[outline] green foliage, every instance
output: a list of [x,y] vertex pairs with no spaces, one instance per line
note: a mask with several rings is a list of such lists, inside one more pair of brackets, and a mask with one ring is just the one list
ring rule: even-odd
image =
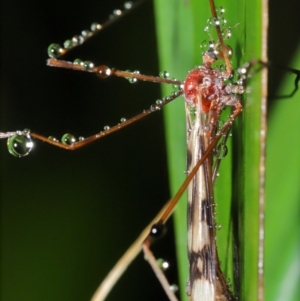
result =
[[[217,222],[221,224],[222,230],[218,232],[217,242],[223,269],[230,279],[236,295],[242,300],[257,300],[258,288],[258,255],[260,178],[260,162],[265,161],[264,154],[261,150],[264,142],[261,125],[262,109],[261,74],[257,73],[248,85],[249,90],[242,100],[244,109],[241,116],[236,120],[232,130],[233,136],[228,143],[230,153],[222,164],[215,190],[215,197],[217,205]],[[266,181],[267,185],[266,223],[265,242],[266,246],[265,259],[266,281],[265,279],[266,300],[296,300],[296,284],[299,279],[299,260],[296,254],[299,249],[299,242],[296,238],[297,224],[296,217],[299,211],[292,208],[299,208],[299,188],[294,179],[299,179],[299,164],[293,164],[299,153],[299,144],[296,140],[295,155],[282,156],[289,141],[282,143],[282,137],[289,140],[296,136],[297,109],[292,110],[296,117],[288,118],[288,122],[283,121],[291,113],[291,108],[297,105],[296,101],[292,105],[279,102],[272,111],[269,122],[269,137],[267,141]],[[161,70],[168,70],[172,77],[183,79],[194,66],[201,64],[201,50],[199,46],[202,41],[209,39],[203,30],[207,20],[211,15],[208,1],[156,1],[156,19]],[[215,4],[224,6],[228,26],[233,26],[232,37],[228,43],[233,49],[234,55],[232,59],[234,69],[253,58],[261,58],[262,38],[262,1],[223,1]],[[185,121],[183,99],[178,99],[165,110],[166,135],[168,140],[168,159],[171,190],[173,195],[183,182],[185,165]],[[185,298],[185,283],[187,279],[186,238],[186,198],[183,198],[175,213],[175,222],[181,290],[181,301]],[[284,174],[284,178],[289,178],[283,194],[281,184],[274,190],[274,183],[281,183],[283,175],[279,172],[288,164],[292,164]],[[163,95],[168,95],[172,89],[168,87],[163,87]],[[277,197],[284,194],[284,209],[279,205],[283,200]],[[283,255],[279,254],[281,244],[285,249]],[[290,298],[277,297],[289,293]],[[287,223],[282,220],[282,214],[286,215]],[[291,136],[287,135],[291,129],[295,131]],[[288,280],[287,275],[292,275],[294,280]],[[278,268],[276,262],[283,256]],[[275,110],[282,121],[278,121]],[[283,242],[280,237],[287,237]],[[284,234],[289,232],[291,237]],[[280,220],[280,227],[276,226]],[[278,200],[276,206],[274,200]],[[288,82],[292,81],[290,76]],[[285,108],[285,113],[281,107]]]

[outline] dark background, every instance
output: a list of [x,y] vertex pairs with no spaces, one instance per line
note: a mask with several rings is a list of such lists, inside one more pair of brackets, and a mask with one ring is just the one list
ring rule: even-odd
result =
[[[290,66],[290,63],[293,57],[294,57],[299,45],[299,26],[300,24],[298,14],[300,7],[300,2],[296,0],[288,0],[283,3],[285,4],[273,0],[269,0],[269,32],[268,51],[269,61],[275,65],[289,66],[299,69],[299,66]],[[268,114],[271,115],[273,104],[283,95],[278,95],[276,92],[278,91],[279,85],[283,78],[287,73],[275,67],[271,67],[269,70],[269,99],[272,99],[268,103]],[[295,77],[291,77],[291,83],[294,83]],[[293,84],[291,84],[292,88]]]

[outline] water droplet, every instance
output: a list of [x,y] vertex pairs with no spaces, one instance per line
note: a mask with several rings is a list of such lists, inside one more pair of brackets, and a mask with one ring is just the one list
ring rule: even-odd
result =
[[48,139],[53,141],[58,142],[58,139],[57,138],[53,136],[49,136]]
[[204,30],[207,34],[208,32],[209,34],[210,28],[209,26],[205,26],[204,29]]
[[63,52],[63,48],[58,44],[51,44],[48,48],[47,50],[48,54],[48,56],[52,58],[56,58],[60,56]]
[[128,78],[128,81],[131,83],[136,83],[137,81],[137,79],[135,78]]
[[81,44],[84,42],[84,38],[82,36],[78,35],[77,35],[73,37],[72,36],[72,41],[73,47]]
[[168,77],[169,79],[169,72],[167,71],[163,71],[159,73],[159,77],[167,79]]
[[209,44],[207,40],[205,40],[200,43],[200,48],[204,50],[205,52],[208,48],[208,46]]
[[239,67],[237,71],[238,73],[239,74],[246,74],[247,72],[247,68],[245,67],[240,67],[240,69]]
[[222,227],[221,224],[216,224],[215,227],[216,230],[221,230]]
[[74,66],[75,65],[82,65],[83,63],[83,61],[81,59],[77,58],[73,61]]
[[214,50],[216,48],[215,43],[216,45],[215,41],[209,41],[208,44],[208,50]]
[[225,9],[221,6],[216,6],[216,14],[219,16],[225,13]]
[[30,136],[24,132],[20,132],[16,134],[7,139],[7,145],[9,153],[16,157],[20,158],[25,156],[29,154],[33,147],[33,143]]
[[120,119],[121,123],[124,123],[126,120],[126,118],[122,118]]
[[[180,85],[178,84],[173,84],[173,88],[178,89],[180,88]],[[176,78],[172,78],[173,81],[177,81],[177,79]]]
[[90,70],[94,68],[94,63],[90,61],[84,61],[83,64],[82,63],[84,69],[86,70]]
[[71,145],[75,143],[76,142],[76,138],[71,134],[67,133],[63,135],[61,139],[61,142],[66,145]]
[[65,41],[64,44],[63,43],[65,49],[71,49],[73,46],[72,40],[69,40],[69,39]]
[[82,37],[85,39],[86,39],[92,36],[92,32],[89,30],[83,30],[81,33]]
[[241,78],[240,77],[237,81],[237,85],[242,86],[244,85],[244,80]]
[[221,35],[222,33],[223,40],[228,40],[231,36],[232,34],[231,27],[229,27],[227,28],[223,30],[222,29]]
[[102,25],[98,23],[95,22],[91,24],[91,31],[94,32],[98,31],[102,29]]
[[106,125],[108,126],[104,126],[104,131],[106,131],[110,129],[110,126]]
[[226,64],[225,66],[224,61],[220,60],[217,60],[217,61],[213,63],[213,69],[223,72],[227,71],[226,70]]
[[128,1],[124,3],[124,7],[125,9],[129,9],[132,8],[133,3],[130,1]]
[[112,70],[108,67],[104,65],[101,65],[97,67],[96,72],[97,76],[102,79],[106,78],[112,74]]
[[113,12],[113,16],[115,17],[116,16],[120,16],[122,13],[123,12],[119,9],[115,9]]
[[[136,83],[137,82],[137,78],[128,78],[128,81],[131,83]],[[137,70],[132,73],[136,74],[140,74],[141,73]],[[129,70],[128,72],[130,72]]]
[[219,26],[220,24],[219,19],[214,17],[212,17],[208,19],[207,22],[208,26],[211,27]]
[[170,266],[169,262],[165,261],[162,263],[162,266],[163,270],[167,270]]
[[86,139],[82,136],[79,136],[78,140],[81,141],[82,141]]
[[176,284],[171,284],[173,285],[169,285],[171,286],[169,287],[171,291],[176,292],[177,292],[179,288],[178,287]]
[[225,18],[221,17],[216,17],[218,18],[212,17],[207,20],[208,27],[209,26],[211,28],[217,27],[218,26],[222,26],[226,24],[227,22],[227,20]]
[[220,26],[222,26],[226,25],[227,21],[227,19],[221,17],[219,18],[220,24]]
[[162,271],[163,271],[167,270],[170,266],[169,262],[168,262],[162,258],[157,259],[157,264]]
[[150,110],[153,112],[161,109],[160,108],[160,107],[156,105],[154,105],[154,104],[150,106]]
[[31,133],[30,129],[26,128],[22,131],[23,136],[24,135],[30,135],[30,131]]
[[224,144],[219,144],[216,149],[215,154],[217,159],[222,159],[227,155],[228,151],[228,149],[226,145]]
[[158,99],[157,101],[156,99],[156,104],[159,105],[160,105],[164,102],[162,100]]
[[[229,45],[225,45],[225,49],[223,49],[225,52],[226,50],[227,57],[230,59],[231,58],[233,54],[233,50],[232,49]],[[222,50],[221,46],[218,46],[217,49],[217,55],[218,59],[224,60],[224,55]]]

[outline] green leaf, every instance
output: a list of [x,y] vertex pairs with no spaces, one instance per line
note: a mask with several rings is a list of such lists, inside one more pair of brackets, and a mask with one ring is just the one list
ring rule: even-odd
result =
[[[242,115],[236,120],[232,131],[233,135],[230,147],[231,153],[223,163],[220,171],[221,175],[216,184],[215,195],[217,206],[217,220],[222,226],[222,230],[218,232],[218,248],[224,272],[230,279],[236,295],[242,300],[258,300],[259,203],[261,190],[260,165],[264,160],[263,135],[265,131],[261,128],[263,108],[261,102],[262,97],[261,86],[261,74],[257,73],[248,85],[249,90],[242,100],[244,109]],[[156,1],[156,12],[161,69],[170,71],[171,76],[183,78],[185,74],[195,66],[201,64],[201,52],[198,47],[202,40],[208,39],[203,30],[207,20],[211,15],[208,1],[191,1],[187,3],[176,1],[163,3],[167,1]],[[253,58],[261,58],[262,38],[262,1],[223,1],[222,5],[226,10],[226,17],[228,26],[235,26],[232,30],[232,37],[229,43],[234,50],[233,65],[234,69]],[[168,141],[168,160],[172,194],[180,187],[184,177],[182,172],[185,159],[184,114],[183,103],[176,104],[166,110],[165,115],[166,130]],[[184,286],[187,278],[186,239],[185,200],[181,200],[175,215],[175,225],[178,250],[181,291],[181,299],[185,298]],[[280,287],[281,276],[277,273],[277,282],[272,275],[276,266],[269,272],[271,266],[276,264],[276,259],[269,252],[270,247],[269,240],[276,241],[271,238],[278,233],[269,233],[269,224],[273,222],[273,216],[267,220],[266,239],[266,288],[265,286],[267,300],[274,300],[274,294],[270,297],[274,287]],[[292,259],[280,272],[287,274],[300,270],[290,268],[298,262],[296,257],[291,255],[297,254],[296,241],[292,242],[293,247],[287,250]],[[267,160],[267,172],[273,168],[273,164]],[[164,87],[163,94],[167,95],[171,91]],[[296,185],[290,180],[289,190]],[[272,178],[267,178],[267,183],[274,182]],[[282,235],[289,230],[281,228]],[[271,135],[268,141],[268,149],[271,144]],[[270,122],[270,134],[274,130]],[[271,195],[267,185],[267,197]],[[287,208],[292,212],[294,204]],[[271,174],[279,176],[279,171]],[[275,217],[274,221],[278,222],[279,217]],[[233,276],[233,265],[236,269]],[[290,291],[291,296],[297,294]],[[294,167],[294,173],[299,171]],[[290,199],[296,199],[295,194]],[[267,217],[272,214],[267,212]],[[277,209],[279,215],[281,211]],[[284,300],[294,300],[285,298]],[[286,144],[281,143],[282,147]]]
[[[300,121],[298,114],[300,108],[299,93],[282,101],[270,99],[266,165],[266,198],[265,259],[265,300],[299,300],[300,294],[297,284],[299,280],[299,253],[300,245],[298,232],[299,226],[299,144],[297,136]],[[260,155],[260,138],[261,98],[260,75],[256,74],[250,84],[250,90],[243,102],[244,108],[243,116],[236,120],[233,130],[233,139],[232,154],[223,162],[215,192],[218,216],[218,222],[222,224],[222,229],[218,234],[218,246],[223,263],[223,268],[228,276],[232,274],[230,265],[232,250],[226,246],[233,243],[238,250],[239,274],[234,282],[240,300],[257,300],[257,292],[258,221],[259,179],[259,160],[265,160]],[[210,14],[207,1],[192,1],[185,5],[182,1],[173,1],[167,4],[162,1],[156,1],[159,48],[161,52],[161,69],[172,70],[172,74],[183,77],[195,64],[201,64],[200,54],[198,46],[203,39],[207,39],[202,30]],[[234,50],[234,67],[253,58],[261,58],[261,1],[223,1],[222,5],[226,8],[226,16],[229,25],[239,24],[233,30],[233,38],[230,43]],[[174,112],[176,108],[168,108],[166,114],[166,131],[169,138],[169,167],[171,186],[173,194],[182,182],[182,175],[185,145],[182,130],[184,116],[183,105],[178,105],[178,112]],[[179,259],[179,269],[182,288],[187,278],[185,208],[184,199],[178,207],[176,218],[176,231]],[[274,95],[286,95],[293,89],[294,77],[287,75],[278,89],[271,87]],[[295,68],[300,66],[299,54],[290,64]],[[233,240],[228,241],[226,233],[233,234]],[[181,289],[182,301],[185,296],[184,289]],[[164,88],[163,93],[168,94],[168,90]],[[273,67],[269,72],[275,72]],[[300,53],[299,49],[294,53]],[[292,38],[293,33],[289,31]],[[174,123],[170,124],[172,118]]]
[[[300,143],[298,137],[298,133],[300,125],[299,113],[300,111],[300,99],[298,92],[294,96],[281,99],[271,98],[269,109],[266,172],[267,170],[266,188],[266,248],[265,256],[266,274],[266,300],[278,301],[279,300],[299,300],[300,296],[299,284],[300,276],[300,266],[299,255],[300,251],[299,226],[299,217],[300,207],[299,203],[300,191],[299,186],[300,172],[299,168],[300,164]],[[285,75],[280,85],[272,89],[273,95],[282,96],[290,94],[294,87],[295,75],[285,73]],[[289,65],[299,69],[300,64],[299,46],[294,57]]]

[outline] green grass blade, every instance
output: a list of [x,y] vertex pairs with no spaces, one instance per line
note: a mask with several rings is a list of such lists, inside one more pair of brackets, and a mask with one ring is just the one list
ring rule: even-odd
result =
[[[266,189],[266,250],[265,254],[266,274],[266,300],[271,301],[295,301],[300,299],[299,281],[300,279],[300,263],[299,258],[300,250],[299,227],[299,217],[300,207],[299,203],[300,191],[299,186],[300,172],[299,168],[300,164],[300,145],[298,137],[298,130],[300,126],[299,111],[300,113],[300,99],[298,92],[292,97],[280,100],[271,98],[268,123],[267,156],[266,166],[267,170]],[[274,87],[272,90],[275,95],[288,95],[293,89],[295,76],[290,74],[284,74],[286,75],[278,88]],[[296,55],[289,65],[299,69],[300,65],[300,48],[298,47]]]
[[[222,230],[218,234],[218,244],[221,260],[228,276],[232,279],[232,264],[224,266],[226,262],[233,262],[232,256],[238,256],[239,268],[239,275],[232,281],[241,300],[255,300],[257,293],[257,271],[258,203],[252,200],[258,199],[259,187],[258,174],[259,170],[260,128],[260,101],[259,75],[251,82],[252,92],[248,96],[243,115],[236,122],[233,141],[234,147],[230,159],[226,159],[220,172],[222,176],[218,180],[215,194],[217,205],[218,221],[222,226]],[[198,45],[204,40],[208,38],[203,31],[207,19],[211,16],[208,1],[192,1],[184,5],[184,1],[173,1],[167,4],[162,1],[157,1],[156,5],[158,33],[158,43],[161,54],[160,61],[162,70],[167,69],[174,76],[183,78],[185,74],[195,66],[201,64],[201,51]],[[260,57],[261,13],[259,1],[247,4],[243,1],[223,1],[222,5],[226,10],[225,18],[230,26],[239,25],[233,29],[233,38],[229,41],[234,51],[233,64],[234,68],[254,57]],[[168,108],[165,119],[168,143],[169,157],[168,162],[171,181],[171,189],[173,194],[183,181],[183,163],[177,163],[185,161],[185,146],[184,129],[179,128],[179,124],[185,128],[184,122],[183,103],[178,113],[171,112]],[[176,223],[176,236],[180,238],[177,244],[181,249],[179,253],[179,268],[181,287],[184,287],[187,277],[186,242],[185,200],[182,201],[175,215]],[[238,248],[238,252],[233,255],[232,239]],[[236,213],[233,222],[230,216],[232,212]],[[181,299],[185,296],[184,289],[181,289]],[[173,125],[168,124],[172,117],[174,121]],[[164,95],[168,94],[169,90],[163,90]],[[234,230],[232,238],[232,227],[238,230]],[[231,167],[231,159],[235,165]],[[176,158],[175,151],[180,159]]]

